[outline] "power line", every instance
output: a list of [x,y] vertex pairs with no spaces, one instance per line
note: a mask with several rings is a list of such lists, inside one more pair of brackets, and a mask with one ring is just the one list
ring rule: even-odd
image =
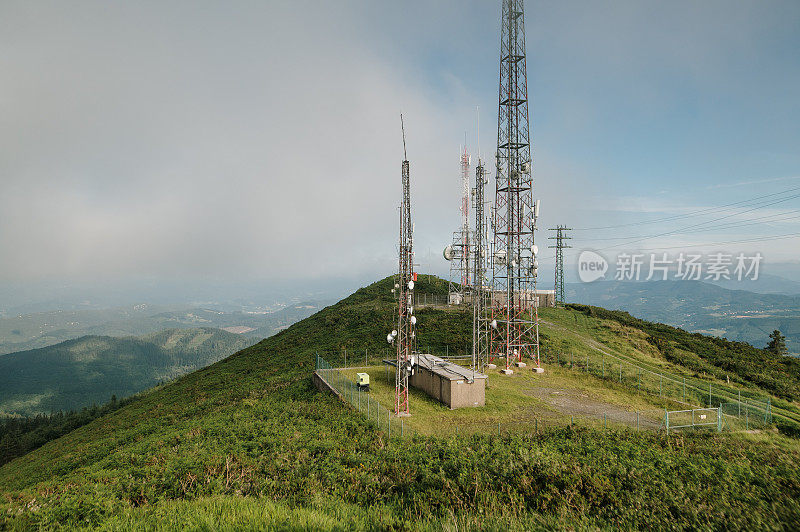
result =
[[610,249],[660,237],[680,233],[686,230],[718,221],[757,210],[766,207],[792,200],[800,196],[800,193],[793,196],[765,204],[742,211],[727,215],[711,220],[695,224],[678,229],[656,234],[609,246],[603,249]]
[[700,215],[704,213],[710,213],[715,211],[726,210],[727,208],[736,206],[762,199],[767,198],[800,190],[799,186],[782,191],[764,195],[723,205],[719,206],[702,209],[682,214],[650,220],[615,225],[583,228],[576,228],[572,230],[579,231],[600,230],[611,229],[655,223],[691,217]]
[[[681,233],[693,233],[725,229],[733,227],[743,227],[768,223],[789,221],[790,220],[800,219],[800,216],[794,216],[783,218],[775,218],[785,216],[789,214],[800,212],[800,208],[782,213],[768,215],[745,222],[731,222],[708,228],[703,228],[686,231],[681,231]],[[625,236],[627,237],[580,238],[575,240],[579,242],[594,241],[611,241],[628,239],[637,237]]]

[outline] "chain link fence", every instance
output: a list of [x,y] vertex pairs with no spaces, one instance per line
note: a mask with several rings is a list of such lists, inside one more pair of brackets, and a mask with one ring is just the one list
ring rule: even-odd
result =
[[748,391],[702,381],[698,379],[688,378],[659,370],[642,363],[636,363],[593,346],[589,354],[578,355],[557,351],[543,350],[540,355],[543,362],[583,372],[631,388],[635,388],[637,392],[673,401],[691,407],[688,411],[698,408],[723,409],[721,418],[732,418],[722,425],[727,428],[738,428],[743,422],[747,428],[762,428],[772,423],[771,399]]
[[[639,392],[658,396],[678,402],[699,397],[721,400],[716,407],[700,407],[672,410],[667,408],[630,411],[619,409],[572,415],[557,412],[537,413],[521,419],[473,420],[442,424],[436,430],[436,436],[452,436],[474,434],[538,433],[552,428],[570,426],[584,426],[598,428],[624,428],[640,431],[710,430],[729,431],[763,429],[771,424],[770,403],[744,397],[740,400],[721,402],[730,392],[719,393],[713,387],[709,395],[699,393],[700,389],[694,382],[679,380],[668,374],[661,374],[606,354],[598,360],[592,357],[582,357],[579,361],[569,354],[557,353],[548,355],[549,362],[638,388]],[[343,371],[361,367],[357,363],[345,368],[334,367],[318,354],[316,360],[316,373],[339,397],[361,413],[389,438],[407,438],[419,433],[404,418],[395,416],[393,411],[382,405]],[[372,357],[358,358],[351,355],[351,361],[370,363]],[[386,372],[393,371],[386,365]],[[391,380],[387,373],[387,383]]]

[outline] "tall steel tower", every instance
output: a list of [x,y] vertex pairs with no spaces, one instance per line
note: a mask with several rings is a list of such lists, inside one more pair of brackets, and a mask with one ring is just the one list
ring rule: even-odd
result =
[[572,238],[565,233],[572,229],[565,226],[560,225],[555,228],[550,228],[549,231],[556,231],[556,236],[547,238],[550,240],[556,240],[556,245],[547,247],[556,249],[555,266],[555,285],[554,290],[555,304],[563,306],[565,303],[565,293],[563,259],[563,249],[572,247],[563,242]]
[[463,150],[460,156],[461,184],[462,193],[460,210],[462,219],[460,228],[453,235],[452,243],[446,247],[443,254],[450,264],[449,300],[450,304],[461,304],[470,293],[473,277],[472,250],[472,237],[469,225],[470,181],[469,177],[470,163],[470,157],[465,143]]
[[476,180],[473,192],[473,205],[475,213],[475,225],[473,241],[473,255],[474,259],[473,276],[474,281],[472,293],[473,301],[473,367],[477,368],[479,372],[483,372],[489,357],[488,348],[488,321],[486,317],[486,311],[489,306],[489,285],[486,275],[487,226],[484,212],[485,202],[484,196],[485,186],[488,182],[485,176],[485,170],[482,161],[479,156],[476,168]]
[[400,211],[399,266],[397,286],[398,298],[398,310],[396,336],[395,340],[397,349],[396,374],[395,414],[399,416],[410,415],[409,402],[409,378],[412,372],[415,361],[414,351],[416,318],[413,314],[413,291],[414,287],[413,258],[413,229],[411,215],[409,162],[407,158],[403,122],[401,114],[401,128],[403,137],[404,157],[401,168],[402,194],[402,200]]
[[496,161],[496,196],[492,222],[494,235],[492,255],[493,286],[491,312],[490,359],[505,359],[506,372],[511,372],[511,365],[529,356],[539,368],[538,303],[535,292],[538,263],[535,256],[534,235],[539,203],[534,204],[532,186],[532,165],[528,109],[523,0],[504,0],[502,9],[498,130]]

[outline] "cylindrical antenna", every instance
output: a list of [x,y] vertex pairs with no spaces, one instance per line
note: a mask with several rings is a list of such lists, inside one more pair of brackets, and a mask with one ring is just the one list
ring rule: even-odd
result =
[[403,116],[401,112],[400,116],[401,120],[401,128],[403,141],[404,153],[404,161],[407,160],[406,145],[404,131],[404,129]]
[[482,163],[481,162],[480,143],[480,136],[479,113],[479,106],[476,106],[476,142],[477,148],[478,164]]

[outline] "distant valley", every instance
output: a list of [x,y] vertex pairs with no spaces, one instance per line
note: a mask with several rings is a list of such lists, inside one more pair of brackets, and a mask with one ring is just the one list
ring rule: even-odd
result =
[[699,281],[673,281],[631,282],[602,281],[593,283],[574,283],[567,286],[567,301],[589,304],[626,311],[637,317],[647,320],[665,323],[691,331],[724,337],[730,340],[747,342],[762,349],[769,339],[768,334],[777,328],[786,336],[788,350],[795,355],[800,354],[800,295],[785,295],[734,290]]
[[53,345],[63,341],[88,335],[121,337],[142,335],[173,328],[186,328],[209,327],[223,329],[255,339],[265,338],[319,310],[321,303],[314,302],[291,303],[273,312],[235,311],[222,311],[206,308],[175,308],[142,304],[103,310],[61,310],[8,317],[0,319],[0,355]]
[[42,348],[0,356],[0,415],[32,415],[63,410],[77,410],[83,407],[109,402],[113,395],[122,398],[209,365],[255,343],[255,339],[208,327],[187,329],[172,329],[137,337],[85,336]]

